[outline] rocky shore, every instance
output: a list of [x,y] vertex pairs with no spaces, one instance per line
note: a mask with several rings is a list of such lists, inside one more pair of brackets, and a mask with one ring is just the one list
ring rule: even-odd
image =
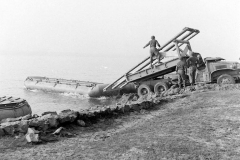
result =
[[[52,112],[46,112],[41,115],[43,116],[33,115],[28,115],[23,117],[15,118],[10,118],[2,120],[0,126],[0,136],[10,136],[25,137],[28,142],[36,142],[47,141],[46,139],[57,134],[61,134],[61,133],[64,128],[64,126],[72,124],[82,127],[90,126],[94,122],[101,118],[106,118],[112,115],[124,114],[126,113],[150,109],[159,104],[163,100],[175,98],[176,96],[180,97],[193,92],[197,92],[226,90],[240,90],[240,84],[228,84],[224,85],[210,84],[199,85],[186,87],[185,89],[180,89],[175,86],[173,86],[168,90],[159,95],[152,94],[147,96],[139,97],[135,94],[128,94],[124,95],[120,98],[118,103],[115,105],[100,107],[96,106],[96,107],[85,110],[78,111],[68,110],[61,111],[60,113]],[[65,133],[66,134],[72,135],[70,133]]]
[[[59,113],[53,112],[47,112],[43,115],[38,117],[34,115],[31,117],[20,118],[14,122],[21,123],[26,120],[28,125],[23,133],[18,130],[17,124],[12,128],[13,134],[9,135],[3,130],[5,136],[1,137],[0,149],[0,155],[1,159],[64,159],[129,159],[201,159],[238,159],[240,154],[239,147],[240,142],[239,135],[240,131],[239,122],[240,84],[224,85],[208,84],[210,85],[200,85],[193,87],[188,87],[184,90],[173,87],[161,95],[152,95],[140,98],[134,94],[124,95],[119,100],[114,111],[109,106],[92,108],[79,112],[68,110]],[[53,121],[40,121],[46,117],[54,117],[54,114],[56,118],[56,123]],[[61,121],[59,117],[65,117],[66,122]],[[14,123],[9,120],[2,123]],[[104,114],[100,112],[107,108]],[[36,125],[38,121],[43,125]],[[55,126],[52,124],[59,124]],[[40,140],[37,142],[33,141]]]

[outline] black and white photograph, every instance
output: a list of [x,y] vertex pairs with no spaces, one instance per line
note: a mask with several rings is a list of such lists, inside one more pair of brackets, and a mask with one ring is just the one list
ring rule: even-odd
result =
[[240,160],[240,6],[240,0],[0,0],[0,160]]

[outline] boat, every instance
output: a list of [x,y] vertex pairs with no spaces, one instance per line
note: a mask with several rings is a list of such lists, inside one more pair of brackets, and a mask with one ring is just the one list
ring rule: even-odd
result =
[[30,106],[27,101],[21,98],[17,98],[13,97],[3,96],[4,97],[0,97],[0,120],[8,118],[16,118],[30,114],[32,114],[32,111]]
[[32,76],[29,77],[28,76],[24,82],[25,87],[29,90],[40,90],[48,92],[67,93],[74,93],[84,95],[91,97],[113,96],[124,93],[131,93],[136,92],[136,89],[134,84],[129,84],[123,88],[116,88],[105,92],[103,90],[108,84],[87,81],[73,80],[62,79],[54,78]]

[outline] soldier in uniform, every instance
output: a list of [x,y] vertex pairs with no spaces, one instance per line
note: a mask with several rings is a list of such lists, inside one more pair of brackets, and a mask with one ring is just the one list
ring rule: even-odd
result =
[[192,53],[191,51],[190,56],[186,61],[187,65],[189,69],[189,77],[191,85],[194,85],[195,83],[195,78],[197,66],[199,62],[198,63],[198,58],[194,56],[193,55],[193,51]]
[[176,67],[176,71],[178,75],[178,84],[180,89],[182,84],[183,84],[184,89],[186,85],[185,79],[186,81],[186,73],[187,65],[185,59],[184,61],[184,57],[180,57],[180,61],[178,62]]
[[151,40],[142,48],[145,48],[150,45],[150,56],[151,68],[153,68],[152,61],[153,63],[153,58],[154,56],[158,57],[158,61],[160,64],[160,62],[162,58],[161,53],[160,55],[158,48],[157,50],[156,45],[159,47],[161,47],[157,40],[155,40],[155,36],[151,36]]

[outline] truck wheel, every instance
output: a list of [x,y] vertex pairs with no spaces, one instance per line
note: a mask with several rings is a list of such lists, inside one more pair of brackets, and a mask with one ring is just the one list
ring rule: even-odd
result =
[[220,84],[235,84],[235,80],[234,79],[231,75],[226,74],[222,74],[224,75],[219,76],[217,80],[217,83]]
[[141,84],[138,88],[137,92],[139,96],[142,96],[147,95],[152,92],[150,87],[149,86],[145,84]]
[[157,83],[156,83],[154,87],[154,91],[156,94],[160,94],[165,91],[169,89],[169,87],[167,83],[163,82],[159,82]]

